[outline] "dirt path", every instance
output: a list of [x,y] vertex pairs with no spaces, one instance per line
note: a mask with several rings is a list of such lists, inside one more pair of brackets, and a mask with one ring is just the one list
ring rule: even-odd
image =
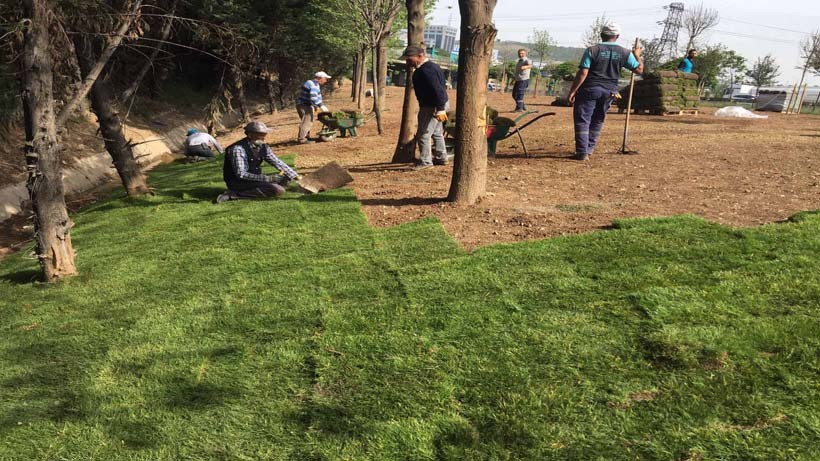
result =
[[[690,213],[731,226],[748,226],[780,221],[802,210],[820,209],[820,116],[771,114],[767,120],[736,120],[713,117],[713,108],[698,116],[636,116],[631,125],[631,146],[641,154],[627,157],[615,153],[621,145],[624,115],[610,112],[598,149],[589,162],[570,161],[573,137],[571,108],[546,106],[549,98],[529,102],[530,109],[557,112],[557,116],[544,118],[522,132],[531,158],[524,158],[519,140],[511,138],[498,144],[498,156],[489,160],[487,196],[474,207],[459,207],[443,201],[449,188],[452,167],[442,167],[413,173],[407,165],[389,165],[398,132],[402,89],[389,87],[386,136],[375,136],[375,122],[369,122],[358,139],[340,139],[332,143],[279,147],[280,152],[297,152],[299,167],[314,167],[333,159],[348,167],[355,178],[353,186],[372,225],[390,226],[429,216],[437,216],[451,234],[467,248],[490,244],[587,232],[609,226],[615,219]],[[490,94],[490,104],[505,111],[511,109],[510,95]],[[285,126],[271,134],[273,142],[293,139],[296,126]],[[286,112],[265,121],[274,124],[295,123],[295,115]],[[351,107],[344,99],[332,101],[335,108]]]

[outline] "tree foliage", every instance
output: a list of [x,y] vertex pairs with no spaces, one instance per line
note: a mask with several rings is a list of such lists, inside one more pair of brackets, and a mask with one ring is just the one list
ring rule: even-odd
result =
[[574,77],[578,69],[577,63],[569,62],[563,62],[551,68],[550,72],[553,79],[564,80]]
[[601,42],[601,32],[604,26],[606,26],[610,21],[603,13],[601,16],[596,18],[584,34],[582,38],[585,47],[591,47]]
[[801,58],[803,59],[803,68],[815,74],[820,75],[820,30],[813,31],[813,33],[801,40],[800,49]]
[[555,42],[547,30],[539,30],[537,29],[533,31],[533,35],[528,38],[531,44],[531,48],[534,53],[538,55],[541,66],[546,65],[545,61],[550,55],[551,51],[555,45]]
[[777,65],[774,58],[770,53],[765,56],[757,59],[752,68],[748,70],[746,74],[751,80],[754,85],[759,88],[765,86],[774,84],[780,73],[779,70],[779,65]]
[[700,87],[715,88],[720,80],[728,80],[730,84],[735,82],[739,76],[745,71],[745,58],[721,44],[704,46],[696,59],[694,72],[698,74]]

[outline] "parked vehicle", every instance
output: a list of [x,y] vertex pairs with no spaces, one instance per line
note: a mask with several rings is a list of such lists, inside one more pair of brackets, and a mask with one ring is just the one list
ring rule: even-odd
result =
[[[751,97],[755,98],[756,96],[757,89],[755,86],[751,85],[736,83],[727,88],[724,93],[722,97],[723,99],[727,99],[733,102],[737,96],[743,96],[744,98]],[[742,98],[739,100],[743,100]]]
[[755,102],[757,99],[757,97],[753,95],[749,94],[736,94],[738,95],[733,95],[730,97],[730,101],[735,102]]

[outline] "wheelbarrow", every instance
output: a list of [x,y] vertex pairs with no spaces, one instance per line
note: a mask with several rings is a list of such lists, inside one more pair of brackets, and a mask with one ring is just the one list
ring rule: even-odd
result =
[[[522,113],[514,119],[503,117],[497,117],[497,111],[488,107],[487,119],[492,122],[486,126],[485,134],[487,141],[487,151],[489,156],[496,156],[497,143],[512,136],[517,135],[520,141],[525,157],[529,156],[521,131],[542,118],[557,114],[554,112],[539,113],[538,111],[529,111]],[[448,154],[453,153],[455,145],[456,129],[455,116],[450,118],[445,126],[445,144],[448,150]],[[532,114],[539,114],[522,125],[517,125],[521,120]]]
[[319,139],[323,141],[332,141],[336,135],[337,129],[342,137],[346,137],[349,133],[352,138],[358,136],[357,128],[364,124],[364,119],[361,112],[355,111],[337,111],[335,112],[320,112],[317,118],[324,127],[319,133]]

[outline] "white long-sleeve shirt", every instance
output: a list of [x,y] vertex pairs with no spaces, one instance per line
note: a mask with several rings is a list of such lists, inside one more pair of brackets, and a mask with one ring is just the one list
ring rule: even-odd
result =
[[223,149],[219,143],[212,136],[207,133],[202,132],[198,132],[187,136],[185,143],[185,147],[192,146],[203,145],[214,146],[221,154],[223,151]]

